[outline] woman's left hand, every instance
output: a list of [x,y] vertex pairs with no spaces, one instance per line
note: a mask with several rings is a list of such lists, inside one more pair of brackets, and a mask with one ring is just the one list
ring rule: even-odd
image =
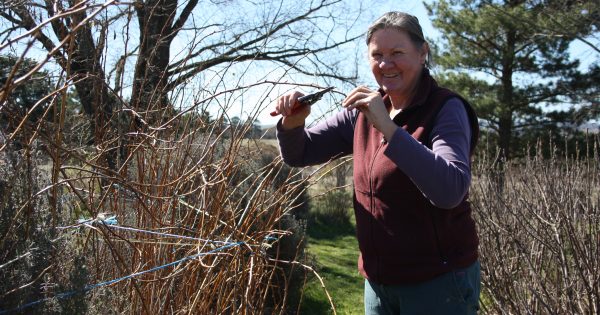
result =
[[359,86],[350,92],[342,103],[342,106],[348,110],[351,110],[355,108],[362,112],[376,129],[383,133],[386,139],[390,139],[395,131],[397,126],[390,117],[389,111],[385,105],[381,94],[377,91],[372,90],[364,86]]

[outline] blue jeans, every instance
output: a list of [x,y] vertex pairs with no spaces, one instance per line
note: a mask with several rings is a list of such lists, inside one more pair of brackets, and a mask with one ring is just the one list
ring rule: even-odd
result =
[[366,315],[389,315],[406,314],[410,315],[423,314],[431,315],[440,314],[448,315],[459,314],[477,314],[479,307],[480,281],[480,265],[478,261],[468,267],[452,271],[425,282],[408,285],[381,285],[365,280],[364,301]]

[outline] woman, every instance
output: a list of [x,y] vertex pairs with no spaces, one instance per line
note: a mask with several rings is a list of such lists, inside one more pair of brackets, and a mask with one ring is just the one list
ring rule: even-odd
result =
[[310,111],[310,106],[299,107],[297,100],[303,94],[295,92],[279,97],[275,110],[283,115],[277,126],[281,154],[285,162],[293,166],[314,165],[343,155],[354,154],[354,206],[360,253],[358,267],[365,280],[365,314],[476,314],[478,308],[480,267],[478,261],[478,239],[467,196],[470,180],[470,159],[478,137],[477,119],[471,107],[463,98],[451,91],[438,86],[428,71],[430,52],[416,17],[400,12],[389,12],[377,20],[367,31],[367,40],[370,68],[380,88],[376,91],[362,86],[351,91],[342,104],[345,110],[310,129],[304,129],[304,122]]

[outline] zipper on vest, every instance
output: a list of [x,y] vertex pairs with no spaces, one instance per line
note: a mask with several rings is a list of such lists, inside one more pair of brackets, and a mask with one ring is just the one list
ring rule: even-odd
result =
[[440,239],[436,223],[435,222],[435,218],[432,209],[429,209],[432,225],[434,231],[436,243],[440,257],[442,263],[445,267],[448,263],[448,259],[447,257],[442,250],[441,242]]
[[373,172],[375,160],[384,144],[380,142],[372,158],[370,167],[369,168],[369,190],[370,208],[369,210],[371,214],[370,221],[370,235],[372,246],[374,253],[377,258],[376,271],[376,277],[377,281],[381,281],[380,274],[380,259],[379,254],[376,249],[374,237],[374,222],[375,218],[374,217],[374,197],[373,176]]

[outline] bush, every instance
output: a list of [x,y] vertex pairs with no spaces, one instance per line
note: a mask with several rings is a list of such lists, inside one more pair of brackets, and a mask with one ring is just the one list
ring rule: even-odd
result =
[[317,198],[314,205],[311,210],[311,220],[315,220],[327,224],[346,226],[351,224],[352,198],[352,194],[343,189],[335,189],[337,190],[330,191]]
[[[39,158],[41,153],[36,145],[26,146],[9,143],[0,154],[0,226],[0,295],[0,310],[16,309],[25,304],[36,301],[41,302],[23,311],[24,313],[51,314],[61,313],[72,314],[84,314],[87,310],[87,300],[81,295],[69,302],[65,300],[47,299],[59,293],[80,289],[83,285],[88,283],[88,279],[77,259],[73,259],[74,247],[68,235],[60,235],[55,226],[62,224],[65,215],[60,206],[53,208],[50,194],[37,194],[41,189],[49,185],[51,179],[43,171],[44,166],[39,164],[45,160]],[[70,274],[70,270],[80,270]],[[19,146],[21,150],[14,150]]]
[[532,157],[506,163],[502,172],[498,172],[491,161],[484,158],[475,164],[471,197],[480,237],[480,257],[482,265],[482,307],[485,313],[496,314],[597,314],[600,310],[600,193],[600,159],[598,153],[598,139],[594,140],[594,154],[585,153],[578,156],[589,156],[581,159],[555,156],[545,160],[541,154]]
[[[276,149],[234,133],[227,141],[216,134],[220,127],[213,125],[203,129],[175,128],[177,135],[166,131],[156,134],[160,141],[155,142],[133,135],[124,143],[135,143],[118,171],[98,167],[102,146],[71,148],[72,143],[63,143],[60,159],[48,161],[47,153],[16,152],[6,145],[1,151],[0,219],[0,311],[9,310],[43,298],[43,302],[24,309],[24,313],[150,314],[163,313],[229,314],[234,313],[283,313],[297,308],[289,297],[300,290],[305,273],[297,262],[303,260],[306,209],[305,180],[298,171],[283,165]],[[100,218],[104,215],[116,215],[119,226],[182,236],[177,238],[113,229],[100,223],[93,223],[93,228],[83,226],[71,227],[81,218]],[[90,290],[88,286],[138,274],[156,267],[160,269]],[[239,245],[221,250],[224,241]],[[205,255],[168,265],[201,253]],[[183,237],[204,239],[208,241],[192,241]],[[54,178],[52,169],[60,171]]]

